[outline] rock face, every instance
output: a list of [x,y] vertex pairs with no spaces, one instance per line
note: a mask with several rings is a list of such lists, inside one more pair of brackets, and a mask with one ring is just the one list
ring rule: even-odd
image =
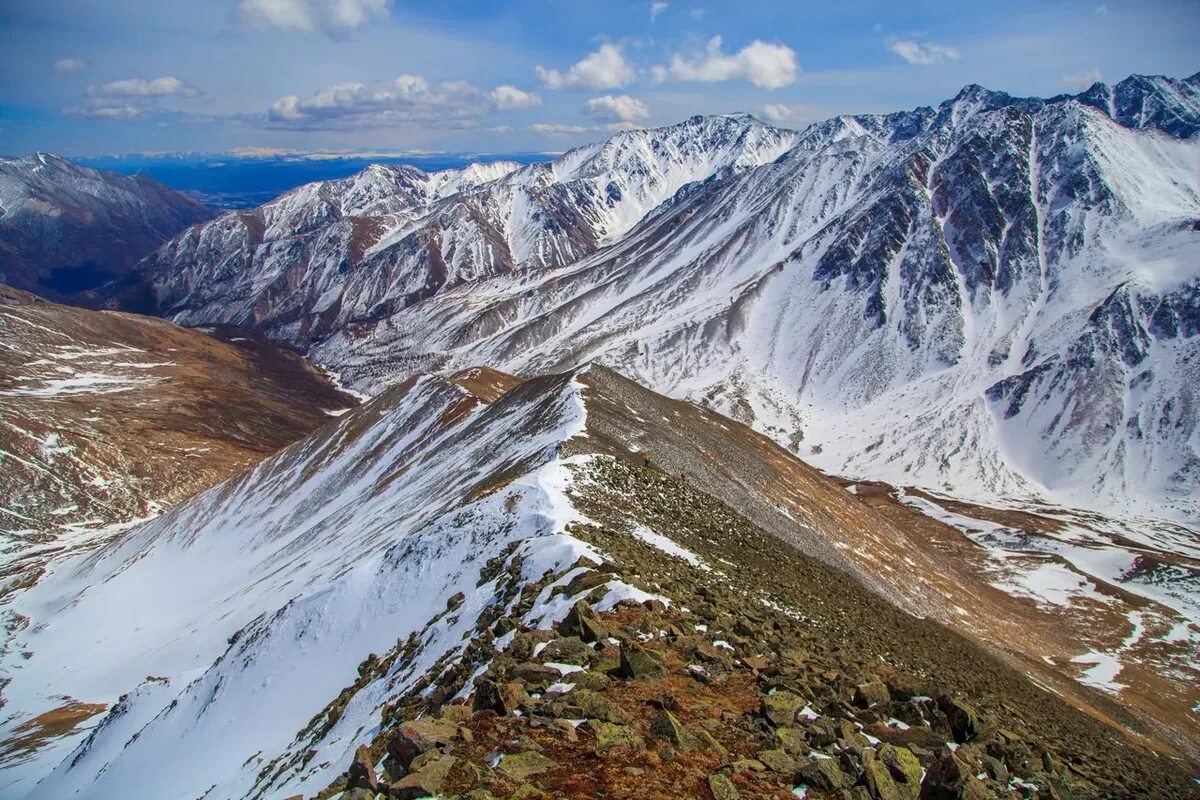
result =
[[125,176],[81,166],[59,157],[41,153],[21,159],[0,158],[0,282],[58,300],[98,301],[92,291],[106,282],[125,277],[138,261],[184,228],[214,216],[212,211],[201,203],[144,176]]
[[1200,240],[1199,75],[1183,80],[1139,76],[1074,97],[1016,98],[973,85],[937,107],[886,115],[835,118],[797,133],[773,129],[747,117],[698,118],[663,129],[632,132],[502,176],[373,168],[351,179],[303,187],[253,212],[227,215],[183,233],[144,262],[141,269],[163,312],[184,323],[233,322],[293,343],[370,393],[419,371],[483,363],[528,376],[596,359],[660,391],[702,402],[750,424],[830,471],[931,488],[978,500],[1046,500],[1100,510],[1200,520],[1200,458],[1195,451],[1200,272],[1193,255]]
[[116,526],[142,520],[227,478],[308,434],[358,402],[293,352],[247,332],[229,329],[208,335],[149,317],[59,305],[0,285],[0,495],[4,511],[0,518],[0,597],[37,579],[48,558],[72,549],[87,549],[116,534]]
[[[1008,774],[1059,793],[1188,796],[1192,777],[1171,758],[1196,752],[1197,731],[1131,692],[1121,703],[1055,677],[1028,642],[1006,634],[1040,618],[881,514],[759,434],[709,410],[660,396],[600,366],[520,382],[481,370],[405,381],[254,467],[88,553],[60,560],[41,582],[4,606],[11,636],[0,657],[6,683],[0,753],[14,751],[34,721],[61,707],[63,696],[113,709],[88,732],[53,738],[0,767],[7,793],[35,798],[147,796],[366,797],[371,775],[396,796],[621,798],[706,797],[713,786],[746,797],[788,797],[802,776],[853,793],[911,793],[914,759],[949,791],[998,790]],[[1008,648],[1004,662],[955,632],[951,626]],[[1117,719],[1146,738],[1120,737],[1100,719]],[[581,619],[606,634],[584,643]],[[1182,677],[1170,690],[1184,697],[1197,684]],[[863,685],[876,701],[864,708],[853,700]],[[1055,686],[1052,694],[1025,677],[1026,670]],[[939,699],[905,694],[927,683]]]

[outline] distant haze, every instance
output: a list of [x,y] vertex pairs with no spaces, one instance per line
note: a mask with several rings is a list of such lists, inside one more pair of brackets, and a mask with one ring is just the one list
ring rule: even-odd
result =
[[309,182],[347,177],[374,163],[411,165],[428,172],[465,166],[473,162],[513,161],[528,163],[551,159],[552,155],[536,153],[512,154],[442,154],[426,156],[388,156],[354,155],[314,158],[283,156],[246,158],[234,156],[191,154],[164,156],[109,156],[77,159],[82,164],[124,174],[140,174],[149,176],[175,189],[192,194],[211,206],[222,209],[251,208],[269,201],[291,189]]

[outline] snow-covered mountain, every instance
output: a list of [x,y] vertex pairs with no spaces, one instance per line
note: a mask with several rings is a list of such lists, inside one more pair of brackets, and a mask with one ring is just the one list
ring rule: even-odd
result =
[[126,176],[85,167],[53,155],[41,153],[21,158],[0,158],[0,282],[56,299],[75,298],[109,280],[122,277],[144,256],[186,227],[211,217],[213,212],[201,203],[144,176]]
[[70,551],[93,548],[128,527],[250,466],[303,436],[356,403],[295,353],[242,331],[226,332],[227,341],[156,318],[59,305],[0,284],[0,600],[35,583],[48,561]]
[[249,213],[230,214],[188,230],[141,264],[163,312],[188,325],[222,321],[252,326],[301,347],[369,393],[423,370],[484,363],[528,376],[594,359],[661,391],[705,402],[755,426],[828,470],[989,499],[1041,501],[1200,520],[1199,380],[1200,207],[1200,75],[1183,80],[1137,76],[1072,97],[1020,99],[972,85],[941,106],[888,115],[841,117],[795,132],[774,129],[746,116],[697,118],[666,128],[631,132],[501,176],[478,170],[430,175],[402,168],[372,168],[351,179],[307,186]]
[[[1125,621],[1099,593],[1087,628],[1067,629],[1054,614],[989,585],[954,548],[929,547],[930,536],[972,547],[958,534],[899,524],[754,432],[715,413],[662,397],[600,367],[524,381],[486,369],[408,379],[285,450],[89,554],[55,561],[41,583],[9,601],[0,663],[5,703],[0,720],[0,793],[13,797],[268,798],[334,796],[352,780],[392,782],[395,798],[438,795],[424,780],[442,780],[510,796],[531,778],[503,760],[528,749],[558,753],[560,784],[571,797],[603,797],[579,784],[658,750],[642,744],[613,751],[601,735],[671,736],[649,726],[650,702],[671,705],[688,726],[712,715],[706,747],[680,745],[669,769],[655,761],[637,782],[701,780],[722,763],[761,755],[776,735],[761,724],[759,693],[802,692],[806,698],[774,721],[801,731],[803,763],[846,749],[834,739],[870,732],[858,748],[920,742],[927,767],[952,734],[948,715],[919,708],[925,688],[970,700],[971,730],[952,735],[983,753],[985,724],[1003,729],[1001,790],[1013,775],[1036,785],[1103,786],[1115,792],[1180,797],[1192,787],[1187,773],[1070,705],[1121,720],[1171,752],[1164,729],[1179,736],[1179,749],[1200,738],[1192,721],[1165,718],[1162,697],[1196,701],[1188,626],[1155,602],[1139,601],[1138,638],[1159,647],[1170,630],[1179,674],[1149,685],[1128,641],[1116,666],[1146,717],[1071,683],[1080,635],[1125,638]],[[1054,697],[946,627],[898,610],[866,586],[915,611],[1000,645],[1059,694]],[[788,796],[799,779],[783,764],[758,778],[773,786],[745,796]],[[396,743],[418,719],[437,722],[420,758]],[[426,769],[443,757],[477,765],[463,774]],[[876,779],[839,755],[850,782]],[[484,677],[502,682],[500,696],[484,699]],[[451,704],[472,695],[479,715]],[[882,690],[870,711],[857,698]],[[663,797],[643,787],[620,796]],[[700,702],[731,704],[720,715]],[[847,725],[825,739],[818,728]]]

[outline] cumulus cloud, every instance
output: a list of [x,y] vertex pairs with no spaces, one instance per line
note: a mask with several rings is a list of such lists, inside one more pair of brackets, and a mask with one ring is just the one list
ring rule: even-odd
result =
[[717,82],[733,80],[744,80],[756,86],[771,89],[783,87],[794,82],[799,69],[794,51],[785,45],[755,40],[738,52],[731,54],[723,52],[723,37],[715,36],[708,42],[704,53],[690,59],[677,54],[673,55],[668,66],[656,66],[652,72],[654,79],[660,81],[670,78],[682,81],[699,82]]
[[315,129],[341,129],[368,126],[382,126],[409,123],[420,123],[447,128],[473,127],[488,115],[505,110],[534,107],[541,104],[540,96],[506,85],[486,90],[464,81],[446,81],[432,84],[421,76],[404,74],[389,82],[368,84],[353,82],[339,84],[303,97],[287,95],[274,102],[267,111],[267,124],[276,127]]
[[948,59],[953,60],[960,58],[960,53],[955,47],[929,42],[921,42],[914,40],[898,40],[887,46],[889,50],[902,58],[910,64],[929,65],[940,63]]
[[238,0],[237,14],[242,20],[264,26],[308,32],[319,31],[332,37],[340,37],[376,18],[387,15],[394,0]]
[[606,95],[588,100],[584,109],[588,115],[599,121],[608,122],[632,122],[649,118],[650,112],[646,105],[640,100],[627,95],[614,96]]
[[173,76],[166,76],[152,79],[136,78],[124,79],[87,87],[83,105],[65,109],[65,114],[101,119],[127,119],[140,116],[146,113],[164,110],[163,102],[195,99],[204,95],[199,89]]
[[1068,87],[1082,91],[1088,89],[1094,84],[1100,81],[1102,77],[1101,72],[1097,69],[1092,69],[1081,73],[1062,76],[1062,80]]
[[489,96],[499,110],[510,110],[525,109],[539,106],[543,103],[541,97],[535,93],[527,92],[510,85],[502,85],[490,90]]
[[656,20],[657,16],[664,12],[668,7],[668,2],[650,2],[650,20],[652,24]]
[[77,72],[86,69],[88,65],[84,60],[76,58],[61,58],[54,63],[54,70],[59,73],[68,73]]
[[584,89],[603,90],[623,87],[634,79],[635,71],[632,65],[625,59],[618,46],[606,43],[563,72],[537,65],[534,72],[548,89]]

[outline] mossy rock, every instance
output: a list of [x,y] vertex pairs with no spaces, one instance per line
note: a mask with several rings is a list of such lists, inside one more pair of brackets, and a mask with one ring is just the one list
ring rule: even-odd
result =
[[763,716],[775,727],[788,727],[794,724],[797,712],[804,707],[805,701],[799,696],[787,690],[778,690],[762,698],[761,708]]
[[588,725],[594,733],[596,738],[595,748],[597,752],[603,752],[620,748],[638,749],[645,749],[645,742],[636,729],[630,726],[601,722],[589,722]]
[[504,756],[497,766],[498,770],[515,781],[524,781],[530,777],[546,771],[552,768],[556,762],[552,759],[534,750],[528,750],[523,752]]
[[735,800],[740,797],[740,793],[729,777],[719,773],[709,775],[708,782],[709,789],[713,796],[714,800]]

